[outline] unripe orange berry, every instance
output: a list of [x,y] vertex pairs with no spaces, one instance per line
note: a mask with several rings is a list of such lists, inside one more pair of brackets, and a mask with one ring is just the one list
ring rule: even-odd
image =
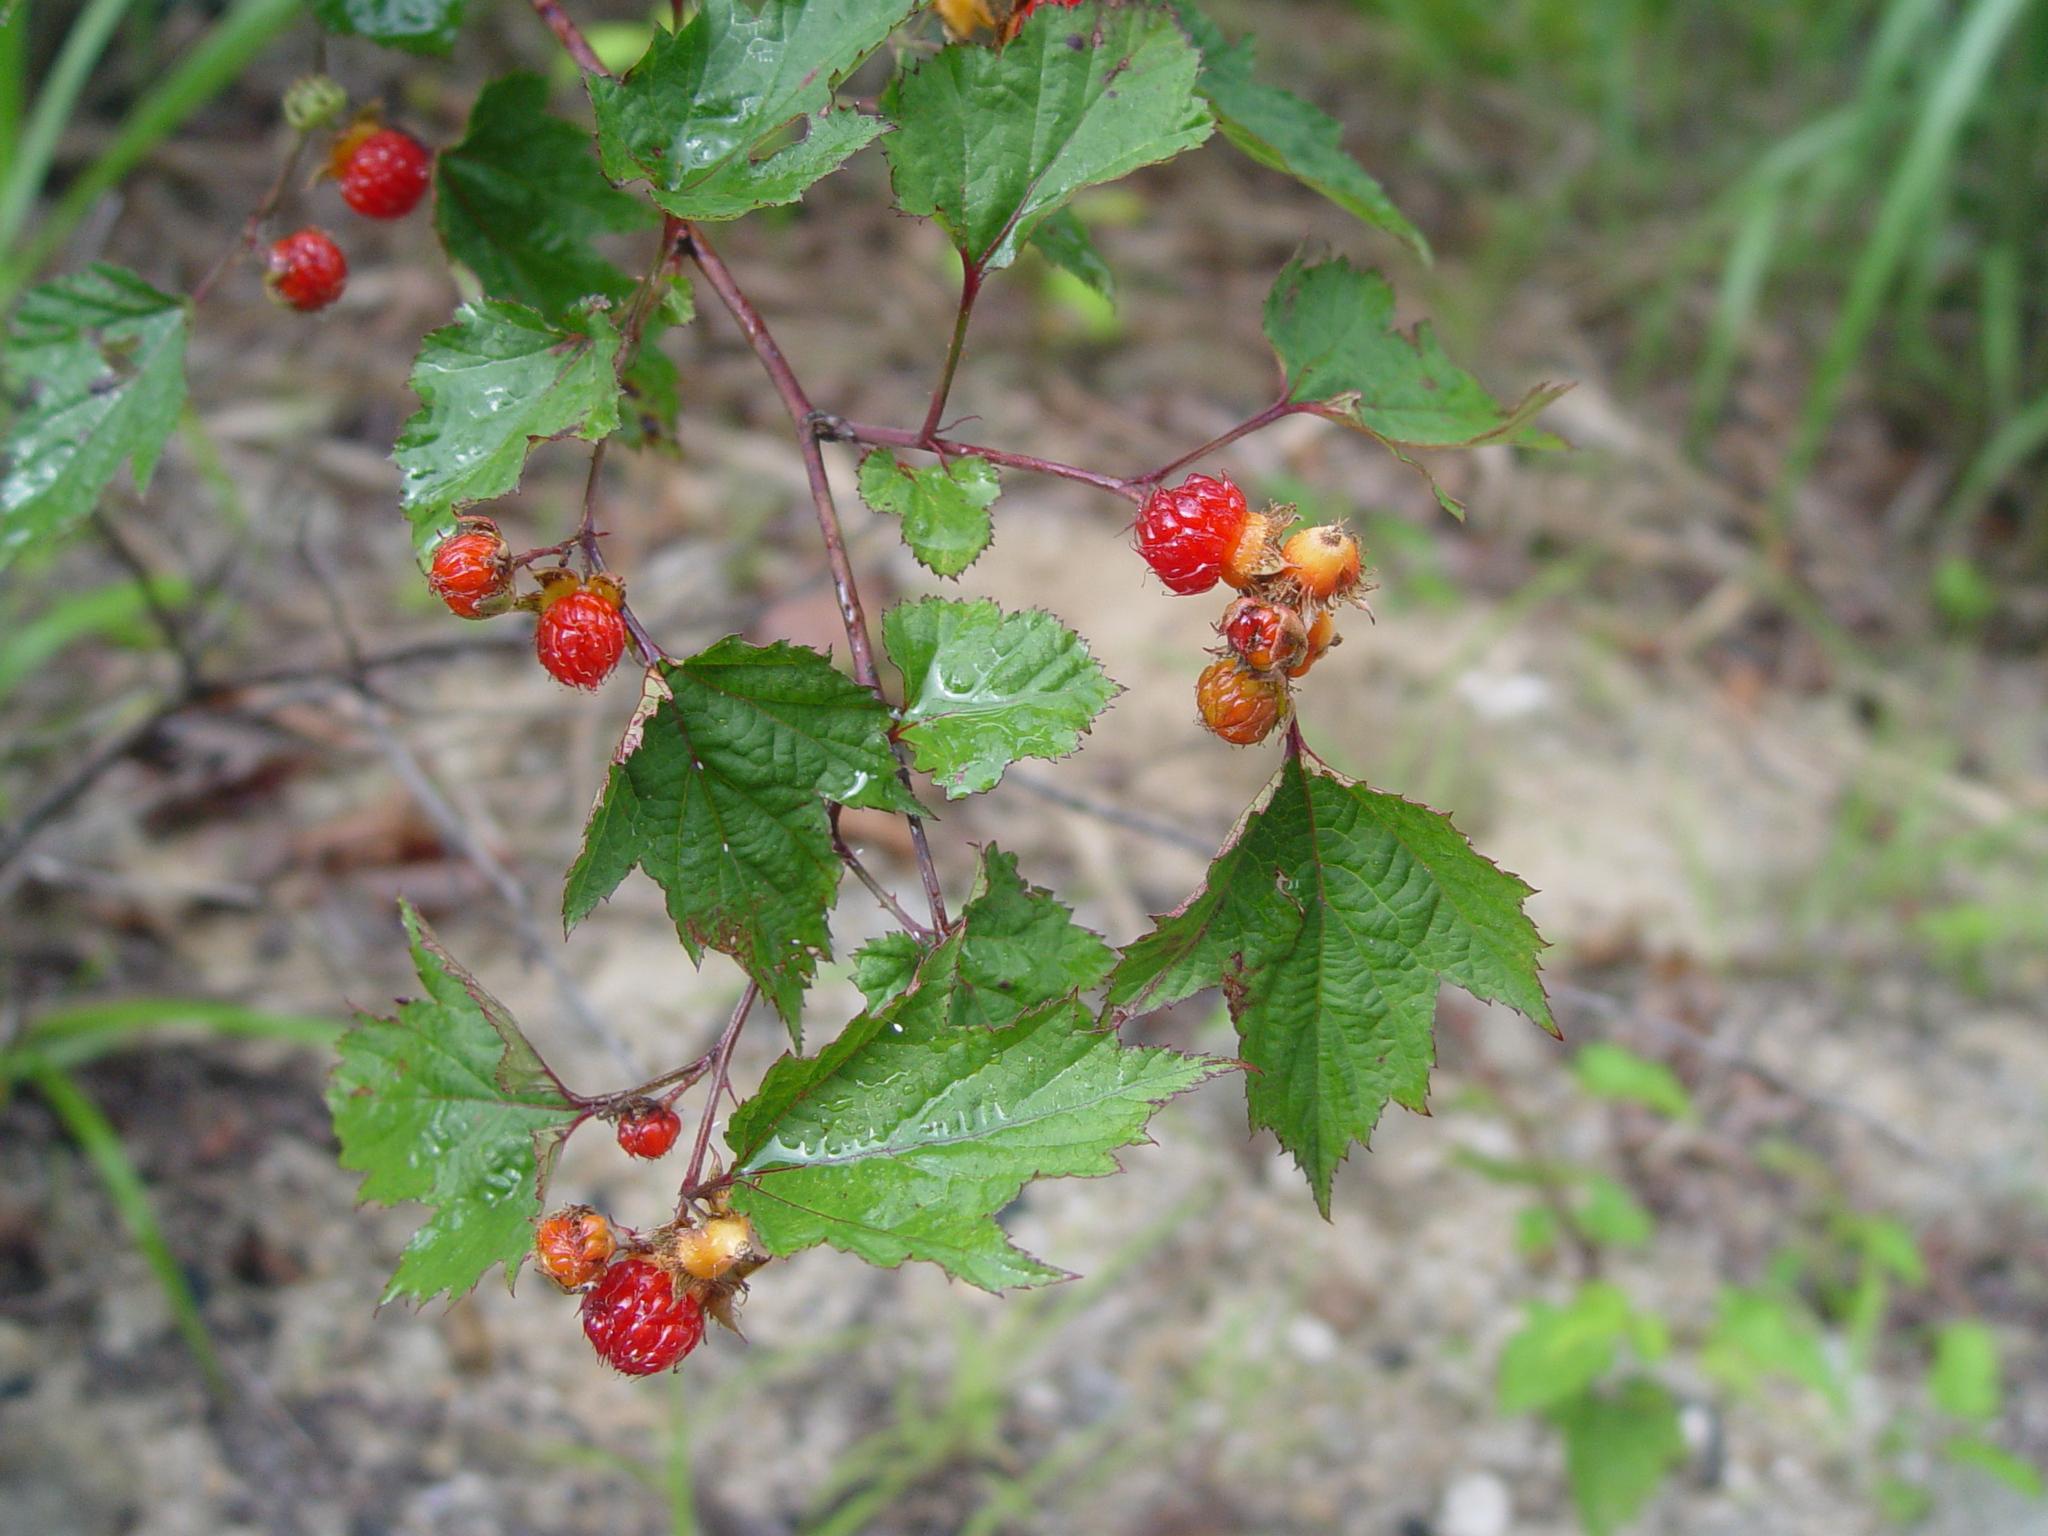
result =
[[1332,615],[1326,610],[1317,614],[1307,632],[1305,652],[1297,663],[1286,668],[1287,677],[1294,678],[1304,676],[1312,667],[1336,642]]
[[1247,669],[1234,656],[1214,662],[1198,678],[1197,701],[1201,721],[1211,732],[1234,745],[1252,745],[1264,739],[1287,712],[1287,686],[1284,680],[1263,676]]
[[742,1215],[728,1214],[712,1217],[700,1227],[678,1227],[671,1234],[664,1255],[686,1274],[698,1280],[711,1281],[723,1278],[742,1262],[757,1255],[751,1223]]
[[1283,576],[1294,583],[1307,599],[1320,602],[1339,601],[1357,590],[1362,576],[1361,554],[1356,540],[1340,525],[1323,525],[1302,530],[1289,537],[1282,546]]
[[1221,579],[1228,585],[1241,591],[1250,587],[1261,576],[1271,574],[1280,567],[1281,555],[1273,548],[1273,537],[1277,521],[1271,514],[1254,513],[1249,515],[1234,545],[1221,562]]
[[572,1205],[552,1214],[537,1225],[534,1249],[537,1266],[565,1290],[576,1290],[589,1283],[600,1273],[615,1251],[616,1240],[607,1219],[587,1205]]

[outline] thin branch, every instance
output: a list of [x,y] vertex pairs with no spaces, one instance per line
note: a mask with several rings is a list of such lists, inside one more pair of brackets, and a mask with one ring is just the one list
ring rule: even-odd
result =
[[971,261],[964,261],[962,287],[955,321],[941,373],[932,393],[920,433],[920,444],[929,446],[935,442],[946,403],[964,351],[964,344],[971,317],[984,277],[982,268]]
[[94,512],[92,521],[108,551],[132,576],[153,621],[177,660],[181,682],[188,691],[198,683],[202,674],[198,656],[181,621],[160,593],[155,575],[137,551],[128,542],[112,518],[101,512]]
[[[575,23],[562,8],[558,0],[530,0],[534,10],[555,35],[574,62],[586,72],[598,75],[610,74]],[[680,0],[676,0],[676,7],[680,11]]]
[[307,131],[295,131],[293,143],[276,176],[263,198],[247,218],[236,239],[192,290],[190,301],[194,308],[201,305],[235,263],[256,245],[263,225],[276,210],[288,187],[309,139]]
[[[605,457],[611,438],[599,439],[593,450],[583,498],[581,517],[575,539],[590,573],[605,573],[608,568],[600,545],[601,531],[596,524],[596,507]],[[636,656],[644,666],[653,666],[667,656],[622,594],[620,600],[620,615],[626,627]]]
[[1083,483],[1133,501],[1142,502],[1145,496],[1136,482],[1065,463],[941,437],[928,437],[916,430],[886,427],[825,416],[818,418],[820,433],[834,440],[922,450],[948,458],[975,456],[1004,467]]
[[1134,486],[1156,485],[1174,472],[1290,415],[1308,412],[1311,407],[1294,403],[1284,397],[1263,410],[1195,449],[1130,482]]
[[685,1202],[697,1192],[721,1095],[728,1085],[731,1059],[740,1034],[759,992],[758,984],[750,980],[742,994],[712,1053],[711,1079],[688,1166],[682,1181],[682,1197]]
[[929,942],[936,936],[930,928],[911,917],[895,897],[862,862],[843,838],[838,825],[837,806],[832,819],[832,836],[835,852],[839,858],[902,927],[921,942]]
[[[821,450],[818,426],[821,420],[765,322],[699,229],[684,225],[690,251],[704,277],[739,326],[773,384],[794,426],[850,649],[855,678],[879,698],[883,697],[867,621],[851,566]],[[945,902],[921,817],[906,816],[934,928],[943,931],[947,925]],[[902,747],[895,746],[902,781],[910,783]]]

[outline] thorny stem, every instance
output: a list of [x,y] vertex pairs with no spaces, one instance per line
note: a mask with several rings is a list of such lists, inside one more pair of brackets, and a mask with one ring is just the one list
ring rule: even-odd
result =
[[946,458],[975,456],[1004,467],[1076,481],[1137,502],[1145,499],[1138,482],[1039,457],[938,437],[928,437],[920,431],[853,422],[827,416],[820,418],[819,432],[836,440],[925,450]]
[[247,218],[236,239],[192,290],[190,301],[194,308],[200,306],[234,264],[256,245],[263,225],[276,210],[286,191],[310,137],[306,131],[299,130],[274,180],[257,206]]
[[983,269],[973,261],[964,261],[962,287],[954,326],[940,376],[933,390],[920,433],[919,446],[929,446],[935,443],[946,403],[964,350],[964,344],[971,317],[984,277]]
[[711,1079],[693,1147],[691,1158],[681,1184],[681,1201],[686,1202],[697,1192],[720,1099],[728,1084],[731,1059],[740,1034],[759,992],[758,983],[749,981],[712,1052]]
[[[849,559],[821,451],[818,415],[760,314],[699,230],[684,224],[690,252],[707,281],[740,328],[770,378],[794,425],[848,640],[855,679],[881,699],[882,693],[867,622]],[[943,931],[948,925],[944,899],[921,817],[906,815],[934,929]],[[909,777],[901,744],[892,744],[899,763],[899,774],[908,787]]]

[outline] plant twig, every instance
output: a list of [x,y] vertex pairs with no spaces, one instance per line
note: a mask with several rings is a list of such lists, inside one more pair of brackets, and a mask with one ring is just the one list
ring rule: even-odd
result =
[[[593,573],[602,573],[608,570],[600,545],[601,531],[597,526],[596,511],[603,466],[611,438],[599,439],[593,449],[582,504],[581,518],[573,541],[582,553],[587,570]],[[644,666],[652,666],[667,656],[621,594],[620,613],[636,655]]]
[[1263,410],[1200,446],[1129,482],[1133,486],[1154,486],[1174,472],[1290,415],[1307,412],[1308,407],[1295,404],[1284,397]]
[[1144,495],[1136,482],[1056,461],[941,437],[928,437],[920,431],[854,422],[826,415],[818,418],[818,432],[832,440],[923,450],[946,458],[979,457],[997,465],[1086,484],[1130,500],[1142,502]]
[[[729,269],[696,227],[684,225],[690,252],[704,277],[734,319],[771,380],[795,428],[849,646],[856,681],[883,698],[867,621],[848,554],[820,447],[819,416],[757,309],[736,283]],[[943,931],[947,925],[945,902],[921,817],[906,815],[934,929]],[[900,776],[908,787],[909,775],[900,744],[895,746]]]
[[682,1197],[686,1201],[696,1194],[721,1096],[728,1084],[731,1059],[740,1034],[759,992],[758,984],[750,979],[712,1052],[711,1078],[688,1166],[682,1181]]
[[940,376],[933,390],[920,433],[920,445],[929,446],[935,442],[944,410],[964,349],[964,344],[971,317],[984,277],[983,269],[971,260],[963,264],[962,287],[954,325]]
[[911,917],[895,897],[862,862],[846,842],[840,830],[837,811],[841,808],[834,806],[831,821],[831,829],[834,848],[839,858],[901,926],[921,942],[928,942],[936,936],[931,928]]
[[[531,0],[533,9],[554,34],[575,63],[586,72],[602,75],[610,74],[576,24],[563,9],[558,0]],[[675,0],[677,13],[681,8],[680,0]]]
[[190,302],[194,308],[200,306],[235,263],[256,246],[264,223],[272,216],[286,192],[309,139],[309,133],[297,129],[292,145],[274,180],[257,206],[248,216],[234,243],[226,250],[190,293]]

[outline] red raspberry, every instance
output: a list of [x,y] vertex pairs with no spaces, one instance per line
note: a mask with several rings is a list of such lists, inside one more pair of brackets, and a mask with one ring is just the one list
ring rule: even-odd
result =
[[537,658],[550,675],[567,686],[596,689],[620,662],[626,643],[626,630],[619,610],[620,592],[616,581],[600,576],[587,583],[557,579],[543,592],[543,606],[535,638]]
[[1234,555],[1251,516],[1243,493],[1230,481],[1192,474],[1178,487],[1156,489],[1141,511],[1136,526],[1138,551],[1166,586],[1177,594],[1190,595],[1209,590],[1218,583],[1225,561]]
[[615,1251],[616,1241],[607,1219],[587,1205],[573,1205],[550,1215],[537,1225],[534,1248],[537,1266],[564,1290],[577,1290],[597,1277]]
[[630,1110],[616,1123],[616,1137],[619,1145],[629,1156],[651,1160],[665,1155],[675,1144],[680,1130],[680,1118],[672,1108],[650,1102]]
[[638,1377],[672,1368],[701,1342],[704,1324],[701,1304],[694,1295],[679,1291],[668,1273],[646,1258],[627,1258],[611,1265],[585,1295],[581,1308],[584,1332],[601,1358],[621,1373]]
[[1235,599],[1218,627],[1233,652],[1252,670],[1261,672],[1290,668],[1308,653],[1308,635],[1300,617],[1294,610],[1247,596]]
[[1199,676],[1196,699],[1202,722],[1208,730],[1234,745],[1252,745],[1264,739],[1287,712],[1287,684],[1282,680],[1261,676],[1244,668],[1234,657],[1214,662]]
[[1332,524],[1303,529],[1289,537],[1281,549],[1285,564],[1281,576],[1293,583],[1306,598],[1319,602],[1343,600],[1357,591],[1362,579],[1361,551],[1355,539],[1341,526]]
[[307,313],[323,309],[341,296],[347,277],[347,260],[331,237],[317,228],[307,227],[279,239],[269,249],[265,282],[274,297],[296,310]]
[[506,606],[498,601],[512,591],[513,573],[509,549],[493,520],[483,517],[461,517],[457,532],[443,541],[435,550],[428,576],[429,589],[456,615],[471,619],[489,617]]
[[1012,35],[1036,11],[1042,7],[1063,8],[1077,8],[1083,0],[1020,0],[1009,19],[1009,30]]
[[1327,610],[1318,614],[1307,632],[1305,652],[1298,662],[1286,668],[1288,678],[1303,677],[1312,667],[1336,643],[1333,618]]
[[360,124],[338,142],[330,162],[331,173],[339,180],[341,195],[348,206],[367,217],[386,220],[404,217],[418,204],[427,189],[431,175],[432,155],[422,143],[403,131]]

